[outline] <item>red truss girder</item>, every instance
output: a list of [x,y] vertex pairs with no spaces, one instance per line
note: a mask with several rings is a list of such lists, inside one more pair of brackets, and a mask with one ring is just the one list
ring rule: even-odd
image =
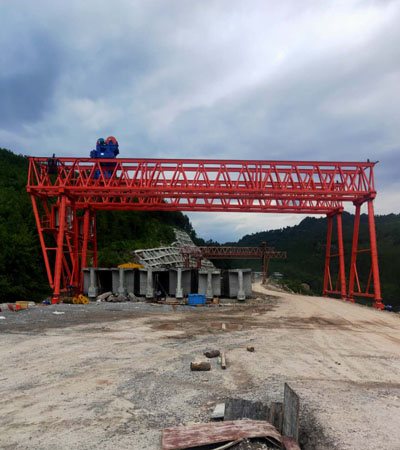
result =
[[58,176],[53,178],[47,173],[46,158],[31,158],[28,187],[37,194],[48,196],[58,196],[61,191],[74,200],[78,208],[89,204],[95,209],[126,209],[200,211],[243,211],[305,213],[328,213],[341,207],[343,201],[363,200],[374,190],[373,163],[335,163],[307,162],[241,161],[156,160],[122,159],[117,160],[113,173],[108,178],[106,171],[102,170],[101,163],[111,162],[106,160],[60,158]]
[[[371,275],[366,291],[361,291],[356,264],[357,241],[353,242],[350,284],[356,282],[357,290],[351,284],[347,292],[344,272],[343,249],[339,249],[340,268],[339,272],[340,290],[333,286],[329,263],[333,256],[327,251],[324,290],[324,294],[332,293],[351,298],[355,295],[373,296],[378,307],[382,306],[381,301],[372,200],[376,196],[373,171],[375,163],[369,162],[236,161],[232,160],[204,160],[116,159],[111,162],[116,165],[110,173],[110,160],[79,158],[57,158],[57,174],[48,173],[47,158],[31,158],[30,162],[27,189],[31,196],[50,285],[54,288],[54,298],[58,299],[59,293],[71,284],[78,290],[82,289],[81,271],[91,251],[92,263],[96,264],[96,248],[94,226],[89,231],[88,218],[83,227],[82,211],[89,211],[90,221],[94,223],[96,210],[103,209],[121,210],[257,212],[270,212],[336,215],[338,218],[343,210],[343,202],[352,202],[357,205],[368,202],[371,248]],[[36,205],[37,197],[44,203],[40,213]],[[59,220],[57,224],[49,228],[45,224]],[[54,241],[50,244],[44,235],[50,235]],[[48,254],[55,252],[54,261]],[[373,286],[373,293],[368,289]]]
[[199,256],[210,259],[257,259],[263,257],[265,253],[269,258],[280,259],[285,259],[288,254],[284,251],[276,251],[272,248],[268,247],[264,249],[263,247],[238,247],[216,246],[205,246],[203,247],[183,247],[181,251],[183,255],[189,255],[194,257]]
[[286,259],[288,253],[284,251],[275,251],[273,247],[267,247],[265,243],[260,247],[234,247],[222,246],[182,247],[181,252],[185,262],[186,267],[190,267],[190,258],[196,258],[199,269],[201,266],[201,262],[202,258],[215,259],[262,259],[263,282],[265,283],[269,263],[270,259]]

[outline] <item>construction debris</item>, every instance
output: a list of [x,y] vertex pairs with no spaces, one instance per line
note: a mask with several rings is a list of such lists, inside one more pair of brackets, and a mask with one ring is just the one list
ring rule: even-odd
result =
[[272,424],[282,433],[283,417],[283,403],[279,402],[272,402],[270,408],[270,413],[269,422]]
[[221,352],[221,367],[222,369],[226,369],[227,365],[226,364],[226,359],[225,352]]
[[12,311],[17,311],[21,310],[21,306],[17,304],[15,306],[11,304],[8,304],[8,308]]
[[299,450],[298,442],[300,418],[300,401],[298,396],[289,385],[285,382],[284,391],[284,403],[272,402],[270,406],[260,402],[254,402],[246,399],[228,398],[224,404],[217,404],[212,415],[212,419],[221,419],[223,410],[223,420],[228,421],[244,419],[259,420],[269,422],[278,431],[282,434],[282,442],[286,450]]
[[77,295],[73,296],[75,297],[63,297],[62,299],[62,303],[71,304],[89,304],[89,299],[85,296],[81,294]]
[[133,302],[137,302],[138,300],[138,298],[133,294],[135,293],[129,292],[127,296],[127,300]]
[[191,362],[191,363],[190,367],[191,371],[210,371],[211,369],[211,364],[208,362]]
[[224,419],[225,413],[225,403],[220,403],[216,405],[213,412],[211,416],[212,419],[217,420]]
[[227,421],[243,419],[262,420],[269,421],[270,417],[270,410],[268,406],[261,402],[253,402],[248,400],[233,398],[228,398],[225,404],[224,420]]
[[220,350],[210,350],[212,351],[208,351],[204,352],[204,355],[208,358],[212,358],[220,356]]
[[[174,229],[175,237],[175,242],[170,246],[161,247],[150,249],[141,249],[134,252],[135,259],[145,268],[180,268],[185,267],[185,263],[181,249],[184,247],[190,247],[197,248],[196,246],[187,233]],[[215,269],[214,263],[206,259],[202,259],[201,264],[201,269]],[[189,267],[197,268],[197,259],[192,257],[189,259]]]
[[299,421],[300,401],[298,396],[294,390],[285,382],[284,391],[283,416],[282,433],[286,436],[293,438],[298,442],[299,430]]
[[130,292],[126,295],[120,294],[114,294],[111,292],[106,292],[96,297],[96,302],[137,302],[139,299],[135,296],[133,292]]
[[282,442],[282,437],[272,425],[265,421],[243,420],[237,420],[239,421],[215,422],[167,428],[163,429],[162,442],[162,450],[177,450],[203,446],[212,444],[233,442],[247,438],[268,438],[268,440],[279,448]]
[[[167,428],[163,429],[162,444],[162,450],[173,450],[188,449],[203,446],[222,443],[224,445],[217,447],[212,447],[216,450],[227,449],[243,442],[238,448],[250,448],[251,443],[248,439],[257,438],[265,439],[269,448],[277,448],[283,450],[301,450],[298,444],[299,408],[299,396],[285,383],[284,403],[272,403],[270,407],[261,402],[255,402],[243,399],[230,398],[224,403],[217,404],[212,414],[213,420],[225,419],[223,421]],[[205,363],[201,363],[194,363],[198,367]],[[221,357],[225,356],[222,351]],[[281,435],[282,429],[285,434]]]
[[291,437],[286,436],[282,436],[282,442],[284,446],[285,450],[301,450],[295,439]]
[[103,293],[98,296],[97,295],[96,301],[100,302],[102,301],[106,301],[106,299],[112,295],[112,292],[110,291],[108,292]]
[[19,305],[21,310],[23,310],[28,309],[29,305],[29,302],[27,301],[16,301],[16,305]]
[[223,445],[216,448],[213,450],[224,450],[229,448],[241,442],[243,442],[243,439],[241,438]]

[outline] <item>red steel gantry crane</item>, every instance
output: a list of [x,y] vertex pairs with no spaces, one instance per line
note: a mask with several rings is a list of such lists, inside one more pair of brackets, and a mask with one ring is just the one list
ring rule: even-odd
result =
[[[97,267],[97,255],[95,217],[97,210],[144,210],[244,212],[323,214],[327,216],[328,222],[323,295],[334,294],[351,301],[357,296],[372,297],[376,308],[383,309],[380,286],[373,201],[376,197],[373,162],[263,161],[172,159],[114,159],[110,169],[110,159],[66,158],[57,158],[50,163],[51,158],[30,157],[27,190],[31,197],[50,286],[53,290],[53,301],[58,303],[61,292],[74,288],[77,292],[82,289],[82,268],[91,264]],[[342,215],[345,201],[355,204],[355,216],[348,287],[346,281],[342,226]],[[368,249],[358,249],[358,240],[361,206],[367,204],[370,244]],[[365,284],[361,282],[357,268],[357,256],[359,252],[369,252],[371,261],[369,277]],[[334,217],[337,222],[338,252],[332,253],[332,227]],[[332,274],[331,261],[335,258],[339,260],[337,277]]]

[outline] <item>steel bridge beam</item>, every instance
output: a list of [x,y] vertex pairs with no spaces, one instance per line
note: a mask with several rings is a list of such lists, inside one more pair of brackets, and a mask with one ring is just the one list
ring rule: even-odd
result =
[[190,261],[190,257],[197,259],[197,264],[199,268],[201,265],[201,260],[205,258],[210,259],[261,259],[263,276],[263,284],[266,280],[268,267],[271,259],[286,259],[288,253],[284,251],[276,251],[271,247],[267,247],[265,242],[259,247],[241,247],[215,246],[183,247],[181,251],[186,267],[189,267]]

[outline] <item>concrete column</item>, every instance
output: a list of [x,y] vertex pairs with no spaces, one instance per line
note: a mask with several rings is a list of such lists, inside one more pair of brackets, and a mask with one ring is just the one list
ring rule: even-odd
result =
[[240,300],[245,300],[245,294],[243,280],[243,272],[240,268],[238,271],[238,292],[237,299]]
[[153,278],[153,276],[152,269],[148,267],[147,272],[146,293],[146,298],[154,298]]
[[212,270],[208,270],[207,275],[207,280],[206,297],[208,299],[213,298],[212,278]]
[[91,267],[93,268],[90,268],[90,282],[88,290],[88,297],[93,298],[97,297],[98,295],[98,289],[96,277],[95,268]]
[[177,279],[176,294],[176,298],[183,298],[182,279],[182,270],[181,268],[177,268]]
[[118,293],[122,295],[124,295],[126,294],[126,290],[124,280],[124,270],[123,268],[119,268],[119,282]]

